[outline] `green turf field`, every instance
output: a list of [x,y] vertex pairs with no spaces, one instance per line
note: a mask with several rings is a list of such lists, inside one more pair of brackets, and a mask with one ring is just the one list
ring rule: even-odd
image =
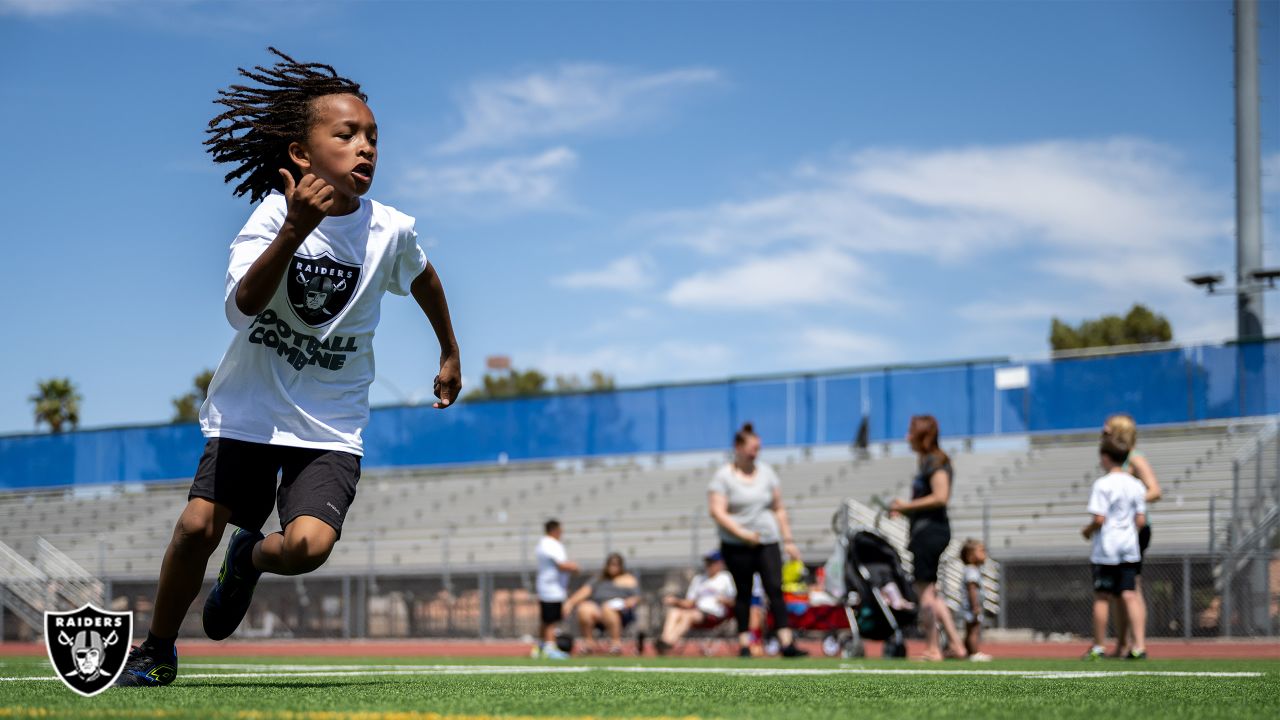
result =
[[56,680],[44,658],[0,658],[0,718],[242,718],[246,720],[402,720],[533,717],[724,718],[1020,718],[1122,718],[1134,715],[1150,718],[1280,718],[1280,661],[1149,661],[1145,663],[1011,660],[982,664],[809,659],[801,661],[718,659],[677,660],[593,659],[556,663],[534,660],[291,658],[200,658],[182,663],[179,681],[165,689],[110,689],[95,698],[79,698]]

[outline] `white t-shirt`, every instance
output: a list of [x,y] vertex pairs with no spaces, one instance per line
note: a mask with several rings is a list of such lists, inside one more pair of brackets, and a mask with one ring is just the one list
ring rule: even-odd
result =
[[536,593],[540,602],[564,602],[567,598],[567,589],[569,581],[569,573],[560,570],[559,565],[567,562],[567,555],[564,545],[558,540],[550,536],[543,536],[537,545],[535,552],[537,566],[536,585]]
[[199,416],[205,437],[223,437],[246,441],[363,454],[361,434],[369,418],[368,390],[374,378],[373,340],[384,292],[407,295],[411,284],[426,267],[426,256],[417,243],[413,218],[369,199],[361,199],[359,209],[349,215],[325,218],[295,252],[284,278],[265,309],[255,317],[244,315],[234,301],[239,282],[276,236],[286,217],[285,196],[274,191],[259,204],[232,244],[224,294],[225,314],[237,332],[217,369]]
[[[708,486],[708,491],[726,496],[728,513],[744,529],[760,533],[760,544],[776,543],[780,541],[778,525],[772,509],[774,489],[781,483],[772,467],[762,462],[757,462],[754,477],[751,482],[744,482],[732,463],[724,465],[714,475]],[[743,541],[723,528],[717,526],[722,543],[742,545]]]
[[1103,526],[1093,536],[1091,562],[1103,565],[1118,565],[1122,563],[1138,562],[1141,558],[1137,536],[1136,515],[1146,511],[1145,496],[1145,486],[1133,476],[1121,471],[1113,471],[1094,482],[1087,509],[1090,514],[1105,516]]
[[732,577],[727,570],[723,570],[713,576],[708,577],[703,573],[697,574],[691,581],[685,598],[694,602],[697,609],[707,615],[723,619],[727,613],[726,602],[732,602],[736,595],[736,591]]

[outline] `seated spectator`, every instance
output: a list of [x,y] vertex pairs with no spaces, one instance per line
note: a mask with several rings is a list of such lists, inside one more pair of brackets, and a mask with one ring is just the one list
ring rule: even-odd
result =
[[622,653],[621,636],[622,629],[634,622],[634,610],[640,599],[638,580],[626,570],[623,557],[617,553],[612,553],[608,557],[601,575],[581,587],[565,602],[564,611],[566,617],[577,608],[579,626],[585,643],[597,628],[605,631],[609,637],[608,653],[617,655]]
[[667,609],[662,632],[654,646],[660,655],[665,655],[693,628],[712,628],[727,618],[736,594],[732,578],[726,569],[719,550],[715,550],[704,556],[704,572],[697,574],[692,580],[683,599],[670,594],[664,600],[664,605]]

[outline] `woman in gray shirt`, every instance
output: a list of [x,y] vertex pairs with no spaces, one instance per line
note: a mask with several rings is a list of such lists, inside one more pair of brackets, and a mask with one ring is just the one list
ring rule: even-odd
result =
[[708,503],[711,517],[717,524],[721,541],[721,554],[739,592],[735,596],[735,609],[741,657],[751,657],[749,625],[751,594],[743,589],[752,587],[755,573],[760,577],[784,657],[805,656],[806,652],[795,647],[781,588],[781,543],[790,558],[800,560],[800,553],[793,540],[787,515],[783,503],[778,476],[769,465],[757,461],[761,443],[751,424],[746,422],[734,437],[734,460],[716,472],[708,487]]

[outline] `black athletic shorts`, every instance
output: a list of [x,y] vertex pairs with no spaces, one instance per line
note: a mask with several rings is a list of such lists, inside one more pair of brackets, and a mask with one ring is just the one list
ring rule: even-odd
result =
[[1124,591],[1135,591],[1138,563],[1122,563],[1118,565],[1108,565],[1092,564],[1094,592],[1111,594],[1117,596]]
[[351,453],[255,443],[225,438],[211,438],[207,442],[187,499],[202,498],[232,509],[230,524],[250,530],[260,531],[274,507],[278,510],[281,528],[300,516],[313,516],[327,523],[341,536],[342,524],[354,499],[361,470],[361,458]]
[[918,583],[936,583],[938,579],[938,569],[941,556],[951,541],[950,526],[933,523],[929,523],[919,527],[911,536],[908,545],[908,550],[912,553],[914,581]]
[[542,624],[548,625],[560,622],[563,617],[563,602],[551,602],[539,601]]

